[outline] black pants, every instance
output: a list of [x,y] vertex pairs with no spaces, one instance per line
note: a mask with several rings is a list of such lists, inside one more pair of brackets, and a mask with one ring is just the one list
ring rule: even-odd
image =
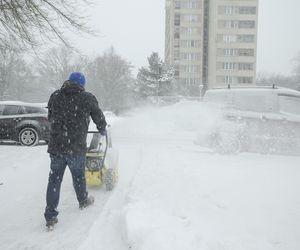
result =
[[85,170],[85,156],[77,156],[64,154],[62,155],[50,155],[51,160],[50,171],[47,190],[47,199],[46,197],[47,204],[44,215],[46,220],[50,220],[58,215],[57,207],[59,203],[60,191],[61,185],[67,164],[72,174],[73,184],[76,193],[77,199],[79,203],[83,202],[87,197],[88,194],[86,189]]

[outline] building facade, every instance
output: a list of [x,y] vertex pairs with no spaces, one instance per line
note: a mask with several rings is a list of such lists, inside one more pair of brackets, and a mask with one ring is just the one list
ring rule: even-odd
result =
[[231,85],[254,85],[256,76],[257,27],[258,11],[258,0],[166,0],[166,9],[165,62],[175,67],[178,84],[184,90],[186,95],[198,95],[200,87],[209,88]]

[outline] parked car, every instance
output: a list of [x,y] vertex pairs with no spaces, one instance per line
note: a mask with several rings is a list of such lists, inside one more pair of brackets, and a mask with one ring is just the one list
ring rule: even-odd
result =
[[35,104],[31,103],[17,102],[8,101],[6,102],[0,102],[0,140],[11,140],[16,141],[26,146],[33,146],[37,144],[40,140],[49,141],[49,133],[50,125],[47,118],[47,112],[46,105],[42,104]]
[[223,153],[237,153],[242,151],[266,153],[293,154],[300,155],[300,92],[291,89],[276,87],[252,87],[236,88],[230,87],[223,89],[212,89],[207,91],[203,101],[205,105],[211,106],[222,111],[222,121],[218,122],[206,139],[206,143],[217,151]]

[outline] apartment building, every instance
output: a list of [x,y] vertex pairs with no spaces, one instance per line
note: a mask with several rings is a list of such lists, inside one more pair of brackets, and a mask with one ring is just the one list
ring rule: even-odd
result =
[[210,88],[231,85],[255,85],[256,69],[257,33],[258,0],[166,0],[166,9],[165,62],[175,67],[178,84],[185,90],[187,95],[198,95],[200,87]]

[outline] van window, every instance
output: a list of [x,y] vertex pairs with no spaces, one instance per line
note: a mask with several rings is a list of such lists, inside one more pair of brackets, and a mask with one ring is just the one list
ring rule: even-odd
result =
[[235,93],[235,98],[234,96],[235,102],[235,109],[243,111],[262,112],[273,112],[274,110],[274,106],[272,102],[273,99],[270,97],[265,95],[246,93],[248,94]]
[[2,115],[4,109],[4,105],[0,105],[0,115]]
[[280,112],[285,113],[300,115],[300,97],[298,96],[289,95],[279,94],[278,97],[279,95]]
[[13,105],[5,105],[5,107],[3,111],[2,115],[8,115],[6,116],[13,115],[17,115],[19,110],[19,106]]

